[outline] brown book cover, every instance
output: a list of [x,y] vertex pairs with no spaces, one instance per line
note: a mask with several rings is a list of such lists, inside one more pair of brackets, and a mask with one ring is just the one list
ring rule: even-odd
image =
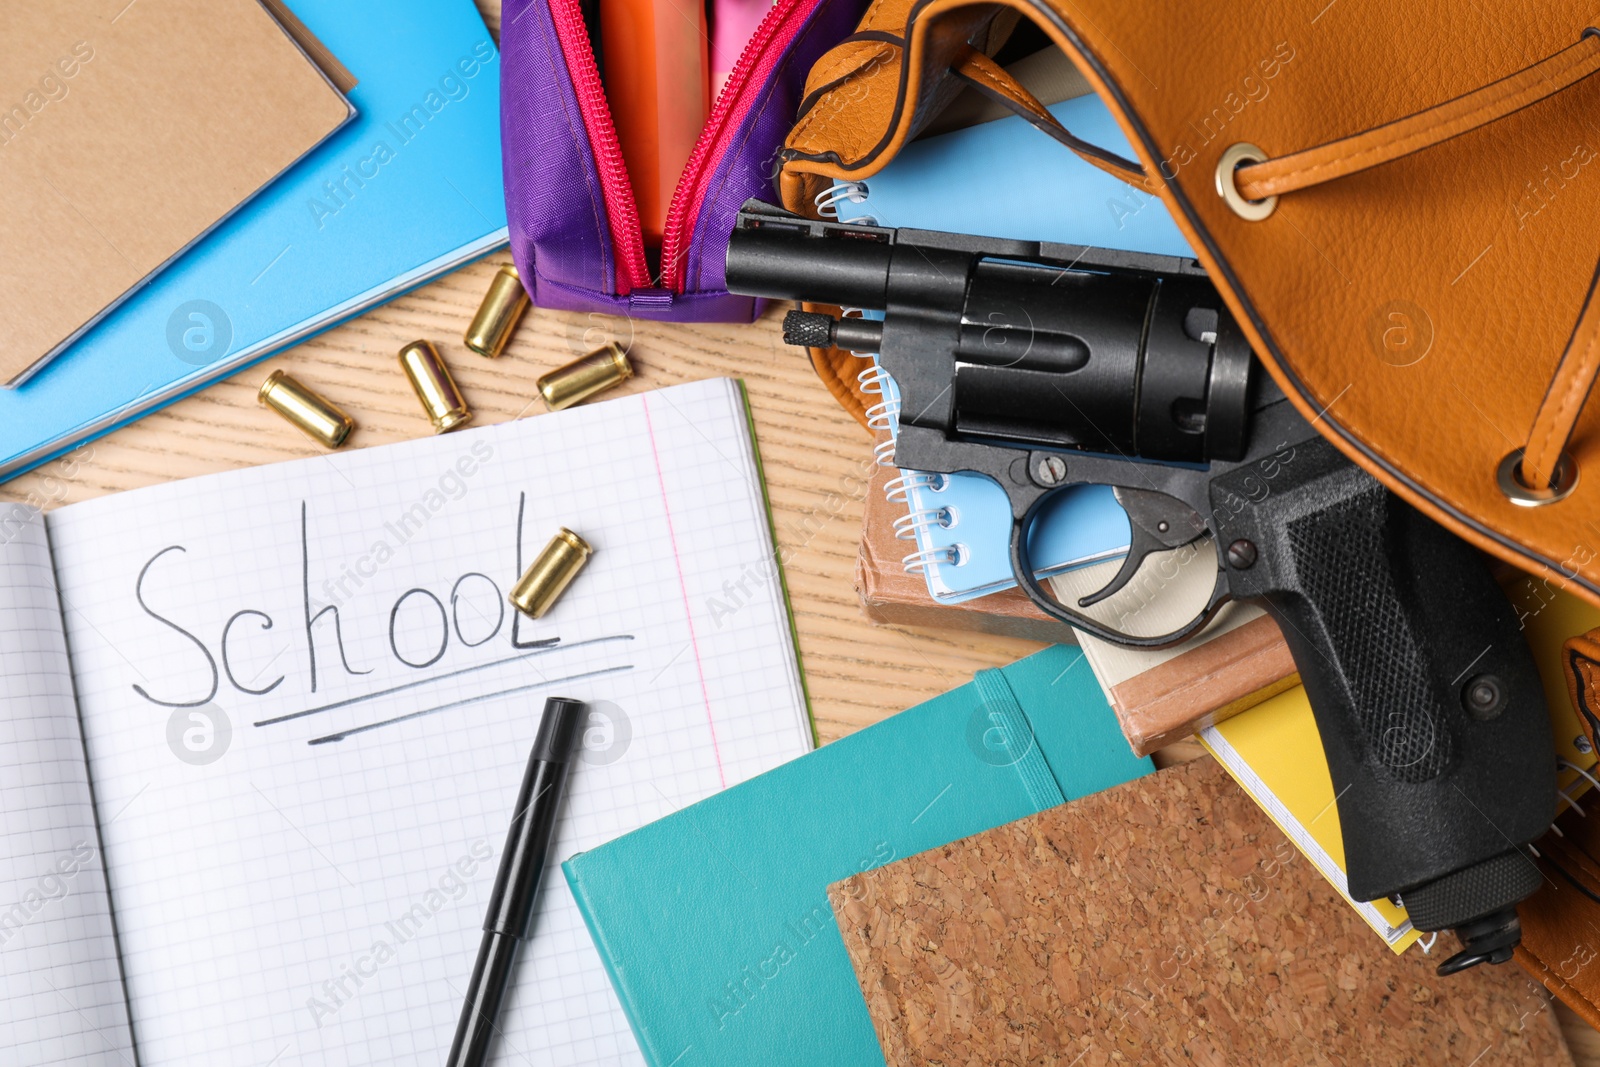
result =
[[[921,575],[906,572],[902,560],[915,546],[894,536],[893,522],[906,514],[905,504],[888,501],[884,487],[899,471],[880,467],[871,481],[864,504],[863,530],[856,569],[856,588],[866,615],[874,622],[975,631],[1044,642],[1081,644],[1134,752],[1143,756],[1270,698],[1299,682],[1291,656],[1275,623],[1256,608],[1231,604],[1215,624],[1178,648],[1158,651],[1122,649],[1083,635],[1040,611],[1021,590],[1015,588],[956,605],[945,605],[933,600]],[[1106,584],[1121,564],[1113,560],[1052,580],[1058,596],[1078,595]],[[1145,609],[1151,614],[1171,608],[1165,601]]]
[[95,0],[46,0],[0,5],[0,324],[0,382],[15,386],[74,340],[145,281],[352,117],[351,104],[259,0],[141,0],[123,5]]
[[830,900],[889,1065],[1100,1067],[1115,1063],[1229,1067],[1323,1064],[1419,1067],[1443,1064],[1551,1065],[1572,1063],[1544,990],[1517,967],[1480,967],[1445,980],[1433,973],[1441,955],[1391,954],[1216,762],[1198,759],[830,886]]

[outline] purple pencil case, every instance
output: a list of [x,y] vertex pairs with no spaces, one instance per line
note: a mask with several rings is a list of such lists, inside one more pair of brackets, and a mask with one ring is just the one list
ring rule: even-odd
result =
[[663,232],[660,276],[652,278],[632,190],[578,0],[505,0],[502,16],[502,142],[511,253],[533,303],[546,308],[600,312],[667,321],[750,321],[758,314],[760,301],[727,293],[723,274],[726,248],[738,208],[751,196],[772,197],[776,154],[792,125],[811,66],[827,50],[854,31],[868,0],[777,0],[742,53],[713,108],[671,200]]

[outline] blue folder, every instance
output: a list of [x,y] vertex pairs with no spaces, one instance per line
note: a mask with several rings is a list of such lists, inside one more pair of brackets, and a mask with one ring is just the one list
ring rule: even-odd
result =
[[0,389],[0,479],[16,474],[488,252],[506,241],[499,130],[499,57],[492,38],[470,0],[295,0],[295,13],[360,82],[347,96],[359,114],[29,380],[14,389]]
[[963,686],[565,862],[564,872],[644,1053],[653,1067],[817,1067],[881,1067],[884,1060],[827,898],[828,884],[1148,773],[1151,763],[1132,755],[1079,649],[1057,645],[1000,670],[983,671]]

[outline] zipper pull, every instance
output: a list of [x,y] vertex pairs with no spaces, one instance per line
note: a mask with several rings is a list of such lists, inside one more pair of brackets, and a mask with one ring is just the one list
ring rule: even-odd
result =
[[635,288],[628,295],[630,309],[646,315],[652,312],[665,312],[672,307],[674,296],[670,290],[659,287]]

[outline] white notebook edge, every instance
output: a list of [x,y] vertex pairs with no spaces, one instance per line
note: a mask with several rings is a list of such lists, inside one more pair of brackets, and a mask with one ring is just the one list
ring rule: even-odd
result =
[[[105,849],[86,746],[67,639],[64,615],[49,536],[48,515],[35,507],[16,502],[0,510],[0,574],[18,565],[37,567],[47,573],[52,594],[48,608],[66,669],[63,681],[70,699],[71,730],[75,738],[74,756],[82,765],[85,796],[79,824],[93,831],[94,858],[85,861],[74,846],[70,860],[72,883],[81,878],[90,881],[86,890],[62,892],[86,902],[105,923],[104,942],[92,960],[77,959],[74,980],[68,991],[54,990],[55,996],[70,1009],[65,1016],[83,1024],[77,1035],[101,1045],[103,1056],[92,1062],[137,1062],[136,1040],[133,1034],[131,1007],[117,930],[115,905],[104,863]],[[110,1025],[97,1025],[84,1011],[81,997],[68,998],[67,992],[79,993],[98,980],[88,967],[97,962],[114,964],[120,1012],[114,1005]],[[19,909],[32,908],[27,894],[20,901],[0,903],[0,927]],[[0,834],[23,812],[0,812]],[[17,745],[11,754],[21,760],[23,745]],[[6,633],[8,620],[0,618],[0,634]],[[50,903],[50,887],[46,887],[46,904]],[[60,861],[50,870],[60,871]],[[64,1058],[48,1062],[73,1062]],[[48,871],[40,876],[40,887]]]
[[800,635],[785,566],[785,554],[779,542],[760,447],[759,436],[746,382],[741,378],[730,377],[722,379],[728,383],[746,428],[746,456],[755,482],[755,496],[759,505],[758,521],[764,526],[767,542],[770,547],[780,602],[777,606],[782,615],[780,623],[790,639],[786,651],[796,698],[802,720],[799,725],[813,751],[820,745],[817,723],[800,651]]

